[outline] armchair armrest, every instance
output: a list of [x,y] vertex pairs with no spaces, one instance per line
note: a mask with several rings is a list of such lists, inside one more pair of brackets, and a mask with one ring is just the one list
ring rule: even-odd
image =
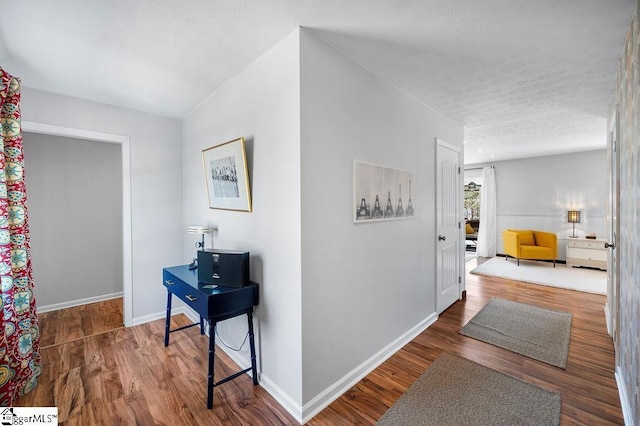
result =
[[505,254],[511,255],[513,257],[519,257],[520,253],[520,235],[516,232],[508,230],[503,230],[503,242]]

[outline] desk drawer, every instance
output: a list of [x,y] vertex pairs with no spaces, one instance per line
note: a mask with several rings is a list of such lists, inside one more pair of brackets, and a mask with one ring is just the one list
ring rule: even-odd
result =
[[208,297],[197,289],[183,281],[167,271],[163,271],[163,284],[167,289],[200,315],[205,316],[206,318],[208,311]]

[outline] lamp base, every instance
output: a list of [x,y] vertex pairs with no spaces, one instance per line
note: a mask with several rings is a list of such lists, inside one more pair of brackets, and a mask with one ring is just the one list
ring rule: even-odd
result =
[[192,262],[188,265],[188,269],[190,270],[194,270],[197,269],[198,265],[197,259],[195,257]]

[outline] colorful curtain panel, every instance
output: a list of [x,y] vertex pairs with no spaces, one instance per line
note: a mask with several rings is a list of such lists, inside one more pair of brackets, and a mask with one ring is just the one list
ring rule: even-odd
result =
[[14,401],[34,388],[40,371],[39,332],[33,288],[26,202],[26,193],[23,169],[23,152],[20,109],[20,81],[10,75],[0,68],[0,120],[2,131],[0,141],[0,273],[2,320],[0,327],[0,405],[5,406],[13,405]]

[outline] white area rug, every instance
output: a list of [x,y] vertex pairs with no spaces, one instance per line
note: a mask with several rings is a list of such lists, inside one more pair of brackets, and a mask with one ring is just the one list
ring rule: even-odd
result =
[[582,268],[567,267],[563,264],[556,264],[555,269],[552,263],[523,260],[520,260],[520,266],[517,265],[516,259],[500,257],[495,257],[469,272],[473,274],[485,275],[549,286],[569,289],[592,293],[607,294],[607,278],[606,271]]

